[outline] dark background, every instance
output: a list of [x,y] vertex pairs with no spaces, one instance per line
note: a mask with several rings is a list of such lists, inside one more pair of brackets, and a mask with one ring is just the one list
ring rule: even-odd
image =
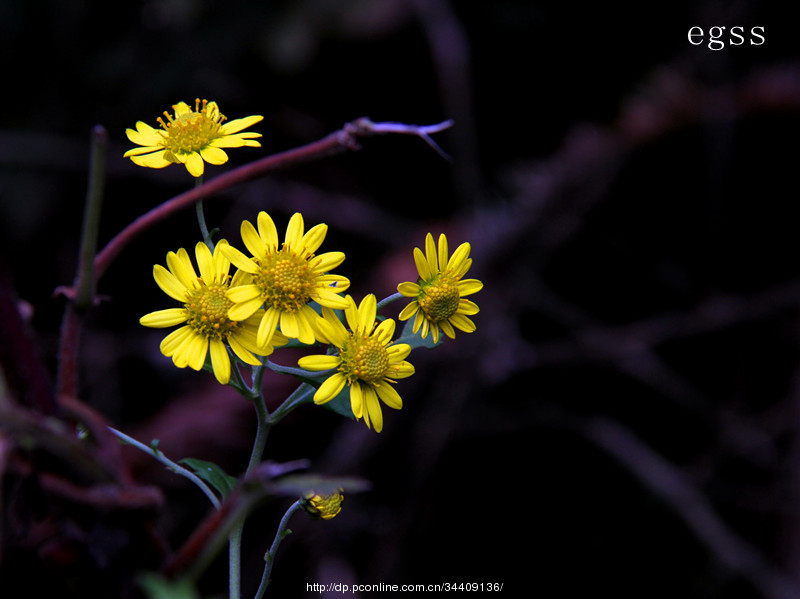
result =
[[[796,23],[766,3],[701,1],[642,6],[510,1],[477,3],[400,0],[61,2],[0,2],[0,42],[3,70],[0,116],[0,259],[29,315],[40,353],[54,375],[63,302],[52,290],[73,280],[86,186],[90,128],[107,127],[110,146],[101,246],[135,217],[193,184],[184,168],[142,169],[121,156],[131,145],[123,133],[139,119],[150,123],[178,100],[214,99],[230,119],[261,113],[262,149],[231,150],[228,165],[207,168],[207,178],[253,159],[318,139],[356,118],[423,124],[454,118],[455,127],[435,137],[453,161],[447,163],[418,139],[391,135],[366,141],[362,151],[321,160],[230,189],[205,206],[210,225],[237,244],[239,223],[267,209],[282,228],[294,211],[331,227],[323,249],[345,251],[352,294],[385,296],[414,275],[411,253],[429,231],[472,244],[472,276],[482,279],[476,332],[410,355],[418,373],[397,386],[406,404],[401,412],[387,410],[381,435],[312,405],[299,409],[272,431],[266,456],[277,461],[309,458],[315,471],[370,479],[372,491],[347,497],[342,516],[324,524],[296,515],[278,557],[269,596],[306,596],[306,582],[381,583],[498,582],[540,599],[584,597],[603,592],[619,597],[780,598],[800,597],[800,344],[796,142],[800,127],[800,72]],[[169,250],[193,246],[200,237],[191,209],[162,222],[125,249],[100,282],[98,292],[109,298],[92,313],[82,340],[81,397],[116,426],[145,442],[156,437],[167,456],[209,459],[238,474],[246,463],[255,423],[251,405],[207,374],[175,369],[157,350],[162,333],[138,326],[140,315],[169,305],[150,274]],[[210,508],[198,490],[141,454],[125,453],[139,483],[161,487],[166,501],[156,520],[172,548],[179,547]],[[65,596],[92,588],[90,567],[81,581],[19,549],[5,535],[0,596],[16,597],[20,583]],[[289,501],[271,503],[254,515],[245,531],[244,596],[252,596],[261,574],[260,560]],[[688,44],[687,31],[694,26],[744,26],[745,44],[716,51]],[[223,559],[200,581],[203,596],[225,596],[226,568]],[[291,390],[291,381],[270,376],[266,399],[272,408]],[[132,587],[111,576],[103,596],[125,596]],[[748,45],[752,26],[764,26],[764,45]],[[291,365],[296,356],[276,354],[276,361]]]

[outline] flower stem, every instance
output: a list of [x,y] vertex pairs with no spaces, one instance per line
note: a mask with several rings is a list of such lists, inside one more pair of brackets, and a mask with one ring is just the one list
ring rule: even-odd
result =
[[[259,392],[253,401],[257,417],[257,429],[256,436],[245,476],[251,473],[260,463],[262,459],[267,439],[272,423],[262,394]],[[229,599],[240,599],[241,577],[241,545],[244,522],[244,518],[234,526],[229,537]],[[253,374],[254,381],[258,385],[254,388],[260,391],[264,367],[259,367]]]
[[[195,206],[196,214],[203,240],[213,253],[214,245],[210,235],[205,218],[203,202],[202,197],[196,201]],[[195,190],[203,185],[203,175],[195,178]]]
[[108,430],[115,436],[125,443],[129,444],[146,453],[164,465],[172,471],[190,480],[201,489],[211,502],[214,507],[218,509],[221,505],[220,501],[209,487],[205,483],[205,482],[190,471],[170,460],[160,451],[144,444],[109,426]]
[[387,305],[403,297],[401,293],[397,292],[397,293],[391,295],[383,299],[377,303],[376,309],[378,311]]
[[254,599],[261,599],[265,593],[266,589],[270,582],[270,577],[276,553],[283,539],[292,532],[287,528],[289,520],[294,513],[301,508],[301,500],[296,500],[288,509],[280,521],[274,540],[269,550],[264,556],[265,562],[265,566],[261,582]]
[[309,401],[311,397],[316,390],[313,386],[307,383],[302,383],[272,414],[270,418],[270,424],[274,425],[298,406]]

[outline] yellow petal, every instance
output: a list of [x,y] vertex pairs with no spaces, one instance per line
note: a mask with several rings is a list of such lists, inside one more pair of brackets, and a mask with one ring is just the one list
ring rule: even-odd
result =
[[311,355],[302,357],[298,361],[298,365],[305,370],[314,371],[323,371],[337,368],[341,363],[341,359],[339,356],[327,355]]
[[396,325],[394,319],[385,319],[378,325],[373,333],[373,337],[377,338],[382,345],[388,344],[391,340],[394,334]]
[[398,319],[403,321],[407,320],[419,310],[419,305],[415,300],[406,305],[400,313]]
[[471,319],[461,314],[456,313],[449,318],[450,323],[457,328],[465,332],[473,332],[476,330],[476,326]]
[[376,391],[380,399],[388,406],[393,409],[401,409],[403,405],[402,399],[394,387],[387,382],[376,387]]
[[299,213],[294,213],[287,226],[285,238],[286,244],[291,246],[293,249],[297,250],[302,239],[304,230],[304,223],[302,215]]
[[193,329],[189,326],[184,326],[172,332],[161,341],[160,348],[162,354],[168,357],[172,357],[173,355],[180,347],[193,333]]
[[368,334],[372,332],[376,317],[376,298],[374,294],[367,294],[362,300],[358,309],[358,322],[357,331],[363,334]]
[[210,146],[206,146],[200,150],[200,155],[204,161],[214,165],[220,165],[226,163],[228,160],[228,156],[224,150]]
[[338,395],[345,386],[346,380],[344,376],[340,373],[335,373],[324,381],[317,390],[314,396],[314,402],[319,405],[331,400]]
[[200,154],[196,152],[193,152],[186,156],[185,165],[188,172],[194,177],[201,177],[204,173],[204,162]]
[[443,269],[448,263],[448,240],[444,234],[440,234],[438,242],[438,253],[437,258],[439,267]]
[[226,348],[223,342],[218,339],[211,339],[209,345],[209,349],[211,357],[212,368],[217,381],[224,385],[230,381],[231,369],[230,359]]
[[362,418],[364,414],[364,394],[360,383],[357,381],[350,385],[350,391],[351,409],[356,419]]
[[182,308],[172,308],[168,309],[152,312],[141,317],[139,322],[144,326],[154,328],[164,328],[174,326],[186,322],[188,316],[186,310]]
[[431,270],[428,262],[421,250],[419,248],[415,248],[413,253],[415,264],[421,279],[426,280],[430,279],[432,276]]
[[219,131],[221,135],[225,135],[225,136],[239,132],[263,120],[264,116],[259,115],[250,116],[226,122],[221,126]]
[[150,168],[163,168],[173,163],[166,158],[166,152],[162,150],[154,153],[140,156],[130,156],[130,159],[137,165]]
[[329,227],[326,224],[322,223],[311,228],[304,236],[301,241],[303,249],[303,253],[307,255],[314,254],[324,241]]
[[474,279],[464,279],[459,281],[457,285],[459,293],[461,297],[467,296],[478,292],[483,288],[483,284],[480,280]]
[[267,253],[277,251],[279,245],[279,241],[276,227],[272,218],[265,211],[261,211],[257,218],[258,232],[263,244],[267,245]]
[[196,288],[198,284],[197,279],[197,275],[192,264],[187,251],[183,248],[180,248],[177,253],[169,251],[166,257],[167,265],[169,269],[187,289],[191,289]]
[[345,253],[336,251],[338,252],[328,252],[315,257],[309,262],[314,273],[323,273],[332,270],[341,265],[345,258]]
[[199,270],[204,283],[208,285],[212,284],[215,279],[215,274],[213,257],[211,252],[207,245],[203,242],[198,242],[195,247],[195,255]]
[[265,313],[259,325],[257,333],[257,344],[260,348],[269,344],[277,328],[280,317],[280,311],[270,308],[265,311]]
[[185,302],[186,298],[187,288],[181,283],[177,277],[161,265],[155,265],[153,271],[154,278],[159,287],[169,296],[181,302]]
[[257,265],[249,258],[239,250],[232,246],[225,244],[220,250],[230,262],[243,271],[250,273],[254,273],[258,271]]
[[386,348],[387,353],[389,356],[391,362],[397,362],[402,361],[410,354],[411,350],[411,346],[408,344],[401,343],[399,344],[394,344]]
[[[230,307],[228,311],[228,316],[231,320],[238,321],[245,320],[251,316],[262,306],[263,302],[262,298],[259,296],[241,303],[237,303]],[[258,343],[259,346],[267,344],[266,343]],[[234,289],[239,289],[242,287],[238,287]]]
[[473,315],[478,313],[479,309],[478,305],[471,301],[464,299],[460,299],[457,311],[458,314],[469,315]]
[[[235,334],[228,336],[227,340],[231,348],[238,358],[249,365],[257,366],[261,365],[261,361],[256,358],[240,339],[242,335]],[[255,336],[253,336],[253,342],[255,342]]]
[[[243,303],[260,297],[261,293],[259,288],[256,286],[251,284],[247,284],[229,288],[225,295],[234,303]],[[245,320],[243,319],[235,319],[238,320]]]
[[250,221],[244,220],[240,228],[240,233],[244,244],[249,252],[254,256],[260,258],[264,257],[267,253],[265,250],[265,245],[263,240],[259,235],[255,228]]
[[184,347],[186,351],[186,362],[189,367],[196,371],[203,369],[208,351],[209,340],[205,336],[195,333],[188,340]]
[[439,267],[437,257],[437,250],[432,235],[428,232],[425,242],[425,254],[431,273],[436,274],[439,272]]
[[140,121],[136,125],[136,129],[126,129],[126,134],[129,140],[134,143],[141,146],[159,146],[163,138],[161,134],[159,134],[157,130]]
[[397,287],[398,292],[402,295],[406,297],[415,298],[417,297],[421,288],[417,283],[409,282],[402,282]]
[[[446,264],[446,270],[455,273],[462,270],[465,262],[468,260],[471,247],[469,243],[462,243],[455,251],[450,259]],[[461,274],[463,277],[463,272],[467,272],[464,270]]]
[[365,406],[365,421],[367,421],[366,413],[370,417],[367,419],[371,422],[375,432],[381,432],[383,425],[383,417],[382,412],[375,389],[371,386],[365,386],[364,390]]

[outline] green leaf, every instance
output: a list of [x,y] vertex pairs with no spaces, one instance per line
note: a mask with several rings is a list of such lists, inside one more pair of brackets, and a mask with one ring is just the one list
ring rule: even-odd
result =
[[193,458],[185,458],[178,462],[191,468],[197,476],[208,483],[225,498],[238,483],[238,480],[224,472],[219,466],[211,462]]
[[199,595],[191,581],[187,579],[167,580],[160,575],[155,573],[146,573],[139,576],[138,580],[139,584],[145,592],[148,599],[199,599]]
[[396,343],[407,344],[411,346],[412,350],[423,347],[429,349],[435,348],[442,343],[444,334],[440,333],[439,340],[434,344],[432,334],[429,332],[428,336],[424,339],[420,335],[422,329],[415,334],[413,332],[413,323],[414,319],[412,318],[407,321],[401,333],[401,336],[394,342]]
[[354,420],[355,418],[351,406],[350,393],[350,389],[349,385],[345,385],[343,389],[333,399],[321,405],[324,407],[340,415]]

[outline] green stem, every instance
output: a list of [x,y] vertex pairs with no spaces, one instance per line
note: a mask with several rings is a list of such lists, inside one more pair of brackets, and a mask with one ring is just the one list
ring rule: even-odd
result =
[[265,555],[265,567],[260,584],[254,599],[261,599],[263,596],[270,581],[271,572],[277,551],[283,539],[292,532],[288,529],[288,522],[292,515],[302,507],[302,501],[297,499],[288,509],[281,520],[274,539],[269,551]]
[[[272,423],[263,396],[260,392],[253,402],[257,417],[257,429],[256,436],[245,476],[249,474],[261,463],[267,439]],[[234,526],[229,537],[229,599],[240,599],[241,571],[241,545],[244,522],[244,518]],[[253,388],[260,390],[264,367],[258,367],[253,375],[254,381],[258,385]]]
[[270,418],[270,424],[274,425],[300,405],[304,403],[308,403],[316,390],[313,386],[307,383],[302,383],[273,413]]
[[198,477],[195,474],[170,460],[160,451],[144,444],[111,427],[108,427],[109,431],[115,436],[125,443],[129,444],[146,453],[164,465],[172,471],[188,479],[198,486],[209,499],[215,508],[219,508],[221,504],[220,501],[209,487]]
[[398,292],[387,297],[378,302],[376,308],[378,311],[388,304],[393,302],[405,296]]
[[[203,201],[202,198],[196,201],[195,206],[198,223],[202,234],[203,240],[213,253],[214,248],[214,244],[211,238],[211,234],[209,232],[205,218],[204,211]],[[203,185],[203,176],[201,175],[195,178],[195,189]]]

